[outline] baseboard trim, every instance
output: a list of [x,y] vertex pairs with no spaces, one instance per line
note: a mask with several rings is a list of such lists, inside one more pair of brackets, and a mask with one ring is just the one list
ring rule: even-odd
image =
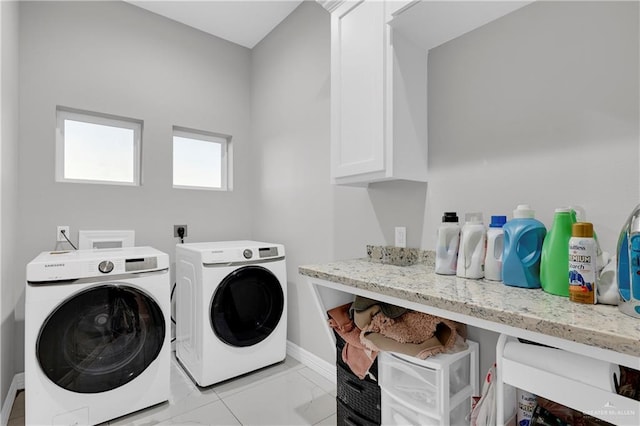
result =
[[309,368],[333,383],[337,383],[336,370],[335,364],[330,363],[310,352],[287,340],[287,354]]
[[24,373],[17,373],[13,378],[6,398],[2,406],[0,422],[1,425],[7,425],[8,423],[12,408],[16,398],[18,391],[24,390],[25,386],[25,378]]

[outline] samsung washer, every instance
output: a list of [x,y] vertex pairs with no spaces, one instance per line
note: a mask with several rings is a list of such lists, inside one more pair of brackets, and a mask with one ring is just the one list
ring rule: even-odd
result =
[[168,400],[170,393],[170,287],[168,255],[150,247],[129,247],[131,248],[42,253],[27,265],[25,320],[25,406],[26,424],[48,424],[83,425],[100,423]]
[[283,245],[252,241],[228,241],[222,242],[179,244],[176,248],[176,358],[198,386],[208,386],[284,360],[286,356],[286,330],[287,314],[285,251]]

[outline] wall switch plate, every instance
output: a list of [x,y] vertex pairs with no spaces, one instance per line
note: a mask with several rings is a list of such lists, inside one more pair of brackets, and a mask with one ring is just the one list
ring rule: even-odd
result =
[[395,227],[395,246],[397,247],[406,248],[406,227]]
[[[69,233],[70,227],[68,226],[57,226],[57,236],[56,241],[59,242],[66,242],[67,240],[64,236],[65,234],[67,238],[70,238]],[[62,231],[64,231],[64,235],[63,235]]]

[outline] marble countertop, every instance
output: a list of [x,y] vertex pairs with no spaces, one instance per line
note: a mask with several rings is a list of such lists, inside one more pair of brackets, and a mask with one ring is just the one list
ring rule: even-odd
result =
[[322,264],[300,266],[298,272],[302,275],[384,295],[481,319],[618,352],[640,358],[640,320],[621,313],[616,306],[604,305],[585,305],[571,302],[566,298],[549,294],[539,289],[526,289],[507,286],[502,283],[485,280],[473,280],[435,274],[432,263],[428,262],[405,266],[398,266],[375,262],[368,259],[353,259]]

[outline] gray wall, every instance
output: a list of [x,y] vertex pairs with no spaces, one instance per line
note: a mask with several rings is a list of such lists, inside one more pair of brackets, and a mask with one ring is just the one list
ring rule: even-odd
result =
[[[486,224],[493,213],[510,215],[518,203],[530,203],[538,217],[550,229],[555,208],[576,204],[585,207],[588,221],[593,222],[604,250],[615,253],[615,243],[623,222],[637,202],[640,190],[638,170],[639,146],[639,51],[638,2],[538,2],[432,50],[429,54],[429,186],[424,228],[423,248],[434,248],[436,231],[443,211],[457,211],[460,215],[472,211],[483,211]],[[482,375],[495,357],[492,333],[472,328],[470,337],[483,342],[481,353]]]
[[[74,237],[79,228],[136,229],[137,244],[150,244],[173,255],[172,223],[188,223],[191,241],[251,238],[285,243],[288,257],[289,341],[331,362],[335,356],[312,300],[310,288],[297,273],[297,265],[365,255],[365,244],[393,243],[393,226],[407,226],[408,245],[433,249],[435,230],[443,210],[482,211],[486,214],[508,213],[520,202],[530,202],[549,226],[553,208],[570,203],[583,204],[609,250],[622,220],[638,199],[638,49],[637,6],[613,6],[636,8],[613,13],[597,10],[576,14],[549,3],[526,9],[436,49],[430,53],[430,184],[399,182],[376,184],[367,189],[332,186],[329,179],[329,96],[330,32],[328,13],[314,2],[305,2],[251,52],[123,3],[23,3],[20,10],[21,94],[18,231],[15,265],[23,265],[40,251],[53,248],[55,225],[71,225]],[[57,104],[138,118],[145,120],[144,185],[139,188],[54,183],[53,161],[55,110]],[[233,134],[236,151],[236,186],[232,193],[171,190],[170,131],[173,124]],[[575,163],[586,164],[594,176],[595,191],[575,192]],[[24,266],[17,267],[13,298],[23,295]],[[546,17],[544,32],[533,24],[548,6],[561,8]],[[492,347],[494,335],[472,328],[471,335]],[[17,345],[14,371],[22,371],[22,343]],[[17,303],[16,318],[20,322],[24,316],[22,301]],[[598,29],[596,38],[585,33],[584,28]],[[485,353],[483,365],[494,355]],[[567,157],[574,168],[567,171]]]
[[555,208],[577,204],[586,208],[587,220],[593,222],[604,249],[613,252],[622,223],[638,201],[640,191],[637,165],[639,156],[639,55],[638,2],[537,2],[429,52],[429,158],[430,176],[424,247],[435,246],[435,231],[443,211],[483,211],[487,222],[491,214],[511,214],[518,203],[529,203],[536,211],[537,217],[550,228]]
[[0,5],[0,38],[1,42],[0,51],[0,96],[1,100],[0,115],[1,119],[0,126],[0,176],[1,181],[0,192],[0,354],[0,401],[4,401],[15,372],[15,323],[14,316],[18,289],[22,286],[17,284],[16,270],[13,266],[15,262],[17,207],[18,122],[19,95],[18,88],[18,2],[2,1]]
[[335,359],[335,350],[327,337],[321,317],[314,304],[310,285],[296,272],[299,265],[345,258],[365,257],[365,245],[393,243],[394,226],[407,226],[408,245],[419,246],[422,233],[426,185],[407,182],[392,182],[375,185],[368,189],[335,186],[330,183],[329,167],[330,107],[330,16],[324,9],[314,2],[304,2],[281,24],[252,50],[252,138],[255,143],[256,170],[258,187],[253,228],[254,237],[260,240],[284,242],[287,251],[289,304],[288,339],[302,348],[331,362]]
[[[429,155],[430,177],[428,185],[403,182],[376,184],[367,189],[330,186],[329,182],[329,16],[314,4],[303,4],[253,50],[252,85],[252,111],[259,189],[253,231],[258,239],[281,241],[287,245],[289,264],[289,340],[330,361],[334,355],[317,318],[307,283],[296,274],[297,265],[364,255],[364,244],[393,244],[393,226],[407,225],[408,245],[434,248],[436,229],[443,211],[483,211],[487,220],[491,214],[510,214],[518,203],[530,203],[544,223],[550,228],[554,208],[572,204],[582,205],[598,231],[604,249],[613,251],[620,225],[639,197],[638,161],[638,4],[631,3],[606,4],[585,2],[561,4],[537,3],[430,51],[429,62]],[[496,334],[470,326],[470,337],[483,343],[481,354],[482,374],[495,359]]]
[[[252,199],[254,183],[251,167],[250,130],[250,50],[195,30],[123,2],[22,2],[20,6],[20,136],[18,241],[15,264],[24,265],[40,252],[55,248],[55,225],[70,225],[73,241],[79,229],[135,229],[137,245],[151,245],[173,256],[177,239],[173,239],[173,224],[188,224],[188,242],[247,238],[251,236]],[[55,113],[57,105],[101,112],[144,120],[143,141],[143,185],[139,187],[88,184],[56,183],[54,179]],[[172,125],[233,135],[234,157],[234,191],[225,192],[172,189]],[[20,267],[14,286],[22,298],[16,309],[17,322],[24,319],[24,267]],[[16,336],[16,371],[23,371],[22,330]]]

